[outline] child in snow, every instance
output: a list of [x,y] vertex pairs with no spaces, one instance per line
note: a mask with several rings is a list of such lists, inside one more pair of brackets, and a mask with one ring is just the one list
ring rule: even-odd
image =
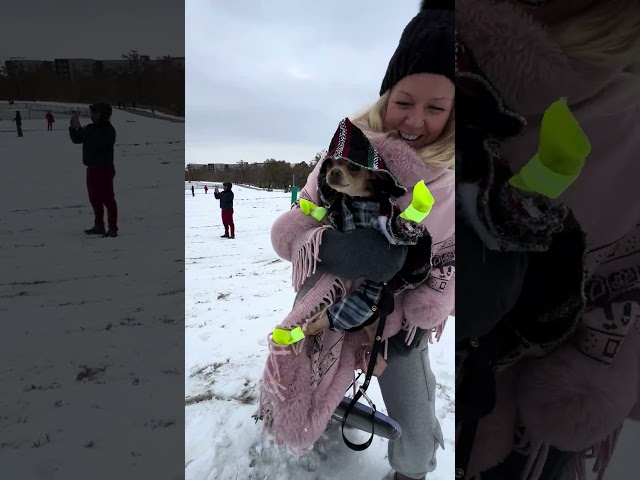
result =
[[16,115],[12,121],[16,124],[17,132],[17,136],[19,137],[23,137],[22,124],[22,120],[20,111],[16,111]]
[[233,212],[234,214],[233,206],[234,194],[232,191],[232,184],[229,182],[223,182],[223,190],[221,193],[216,186],[214,189],[214,194],[215,198],[220,200],[220,205],[223,225],[225,232],[220,238],[224,238],[235,239],[235,228],[233,218]]
[[[112,113],[112,106],[106,103],[97,103],[90,106],[92,123],[84,127],[80,123],[78,117],[74,115],[70,120],[69,133],[73,144],[82,144],[82,156],[83,162],[86,167],[86,176],[89,199],[94,212],[94,226],[84,232],[89,235],[102,235],[106,237],[118,237],[117,212],[117,205],[114,192],[114,178],[116,173],[114,165],[114,147],[116,139],[116,132],[110,121]],[[103,217],[105,206],[107,210],[108,227],[106,231]]]
[[51,111],[48,111],[45,116],[45,118],[47,122],[47,131],[52,131],[53,127],[53,124],[55,121],[54,117]]

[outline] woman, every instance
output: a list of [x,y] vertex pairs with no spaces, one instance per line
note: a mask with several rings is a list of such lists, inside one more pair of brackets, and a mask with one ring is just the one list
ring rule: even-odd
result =
[[[579,177],[555,202],[567,206],[587,236],[588,248],[584,262],[584,312],[570,330],[563,331],[553,352],[540,359],[533,358],[546,350],[549,344],[535,339],[545,328],[529,329],[520,353],[521,362],[496,376],[496,409],[479,423],[465,479],[482,472],[481,479],[518,478],[528,469],[533,478],[553,479],[583,471],[587,451],[598,457],[597,468],[603,474],[624,418],[638,414],[638,325],[633,314],[639,307],[640,281],[635,273],[640,257],[636,244],[639,236],[640,215],[637,205],[637,154],[640,142],[632,133],[639,125],[640,92],[638,88],[640,5],[637,1],[574,0],[563,2],[506,0],[457,0],[456,23],[461,42],[473,53],[474,61],[509,109],[527,119],[524,131],[505,143],[499,153],[517,173],[537,150],[540,123],[544,109],[563,96],[589,138],[592,150]],[[531,285],[525,277],[520,298],[530,296]],[[562,288],[555,275],[544,283]],[[519,446],[512,442],[517,435]]]
[[[410,204],[412,188],[423,178],[435,199],[435,204],[427,219],[428,229],[433,239],[433,270],[418,300],[409,290],[395,296],[395,311],[388,318],[383,337],[389,344],[386,361],[379,356],[377,367],[379,382],[389,415],[400,423],[404,433],[399,441],[389,443],[389,461],[397,479],[423,479],[436,468],[436,450],[444,443],[435,411],[435,378],[429,366],[428,341],[433,329],[441,331],[454,306],[454,195],[453,172],[455,142],[454,127],[454,27],[453,2],[423,2],[420,12],[406,27],[382,83],[379,100],[370,109],[353,120],[364,132],[392,172],[409,192],[397,201],[401,209]],[[364,278],[382,282],[393,278],[411,252],[397,247],[391,250],[386,239],[373,229],[358,229],[347,234],[329,229],[323,231],[318,253],[317,270],[348,279]],[[272,229],[272,243],[279,256],[293,262],[307,246],[308,232],[318,228],[316,221],[301,214],[297,207],[279,217]],[[319,162],[301,193],[302,198],[316,200]],[[402,325],[404,330],[419,326],[418,334],[410,349],[406,349],[407,331],[399,331],[392,325]]]

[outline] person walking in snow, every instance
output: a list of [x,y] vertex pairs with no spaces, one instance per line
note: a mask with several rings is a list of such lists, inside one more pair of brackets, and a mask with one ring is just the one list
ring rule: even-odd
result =
[[235,239],[235,229],[233,217],[234,212],[233,207],[234,194],[232,191],[232,184],[229,182],[224,182],[223,185],[224,190],[220,193],[217,186],[214,189],[214,194],[215,198],[220,200],[220,205],[222,217],[222,220],[225,232],[220,238],[226,238]]
[[205,194],[209,193],[208,192],[208,187],[206,184],[204,187]]
[[51,111],[48,111],[45,116],[45,118],[47,122],[47,131],[52,131],[53,127],[53,124],[55,121],[54,117]]
[[[117,206],[114,193],[113,182],[115,176],[114,159],[114,148],[116,137],[116,132],[110,121],[112,110],[111,105],[104,103],[98,103],[90,106],[92,123],[83,128],[76,114],[71,118],[69,130],[71,140],[75,144],[82,144],[82,156],[83,162],[86,167],[86,176],[87,188],[90,202],[93,208],[95,218],[93,227],[84,232],[90,235],[102,235],[106,237],[118,237],[117,214]],[[104,206],[107,210],[108,224],[108,230],[105,231],[104,217]]]
[[193,184],[191,187],[191,192],[193,197],[195,197],[195,190]]
[[[414,186],[423,179],[436,200],[426,221],[427,227],[433,238],[432,255],[437,260],[426,281],[418,290],[407,289],[394,293],[394,311],[389,316],[381,339],[388,347],[386,355],[375,359],[379,385],[389,415],[401,425],[403,433],[400,439],[388,443],[388,458],[395,480],[423,479],[437,468],[437,451],[445,445],[435,406],[437,386],[429,361],[429,339],[440,334],[455,304],[455,192],[452,169],[455,159],[455,124],[453,110],[455,91],[455,37],[454,2],[436,2],[432,8],[429,1],[423,0],[419,13],[405,28],[382,82],[379,98],[373,107],[353,121],[368,137],[391,171],[409,192],[397,200],[403,207],[409,203]],[[295,207],[278,218],[272,227],[271,236],[274,249],[278,256],[294,263],[294,277],[303,283],[295,303],[304,306],[313,278],[309,272],[323,272],[329,280],[335,277],[352,281],[363,278],[387,283],[401,270],[410,269],[414,260],[425,253],[414,247],[389,247],[387,239],[374,229],[357,229],[347,232],[321,227]],[[341,358],[333,361],[328,369],[337,364],[335,378],[353,375],[351,358],[357,358],[359,341],[367,340],[366,331],[344,331]],[[318,205],[318,177],[322,162],[318,162],[301,193],[303,199]],[[283,418],[280,411],[271,411],[270,425],[284,436],[295,427],[289,417]],[[313,389],[319,380],[314,377],[312,386],[304,373],[295,378],[302,383],[279,394],[286,397],[301,389]],[[318,408],[326,407],[327,398],[321,398]],[[278,377],[289,375],[280,369]],[[261,394],[268,398],[269,392],[262,390]],[[327,281],[323,276],[316,284]],[[330,329],[325,334],[335,334]]]
[[17,136],[19,137],[23,137],[22,124],[22,120],[20,111],[16,111],[16,113],[15,118],[11,121],[15,123],[16,123],[17,132]]

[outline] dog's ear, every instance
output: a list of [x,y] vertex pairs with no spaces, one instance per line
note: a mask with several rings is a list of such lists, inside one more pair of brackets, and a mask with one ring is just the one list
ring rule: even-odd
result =
[[375,172],[368,170],[371,174],[368,183],[368,188],[371,193],[376,194],[381,194],[387,192],[388,188],[387,186],[388,182],[388,178],[380,172]]

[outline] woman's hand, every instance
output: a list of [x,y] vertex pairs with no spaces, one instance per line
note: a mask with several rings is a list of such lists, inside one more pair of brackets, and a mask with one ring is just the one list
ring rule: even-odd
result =
[[374,324],[364,327],[363,330],[367,335],[367,341],[362,345],[365,346],[372,346],[374,342],[375,334],[377,326],[377,323],[374,323]]
[[363,228],[344,233],[337,230],[329,229],[323,232],[322,243],[320,244],[318,270],[344,278],[353,279],[364,278],[376,282],[389,281],[400,270],[404,263],[407,255],[407,246],[390,246],[388,241],[383,234],[372,228]]
[[330,328],[330,323],[325,309],[322,315],[318,319],[311,323],[307,325],[304,331],[306,336],[313,336],[317,335],[326,329]]
[[[367,335],[368,340],[362,345],[371,348],[374,342],[376,329],[377,329],[377,322],[362,329]],[[383,356],[379,352],[377,356],[376,364],[373,371],[373,376],[379,377],[384,371],[386,369],[387,363]],[[365,374],[368,367],[368,363],[365,367]]]
[[387,366],[387,362],[386,361],[380,353],[378,353],[376,363],[376,365],[373,372],[373,376],[379,377],[383,373]]

